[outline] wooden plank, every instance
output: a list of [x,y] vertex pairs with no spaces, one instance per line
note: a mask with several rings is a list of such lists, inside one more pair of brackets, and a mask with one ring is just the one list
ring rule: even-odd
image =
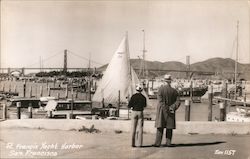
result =
[[246,102],[232,99],[220,97],[213,97],[216,99],[220,100],[224,100],[232,102],[235,102],[243,104],[250,104],[249,100],[248,102],[247,100]]

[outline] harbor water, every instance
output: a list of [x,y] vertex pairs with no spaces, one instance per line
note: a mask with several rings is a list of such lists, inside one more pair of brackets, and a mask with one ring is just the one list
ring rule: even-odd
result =
[[[202,98],[201,103],[192,103],[191,101],[190,118],[191,121],[207,121],[208,119],[208,104],[209,106],[208,100]],[[42,93],[43,96],[48,96],[48,87],[52,88],[53,87],[58,87],[59,83],[48,82],[48,83],[26,82],[26,97],[30,97],[30,90],[32,86],[32,96],[35,98],[40,98],[40,91],[41,87],[43,88]],[[23,97],[23,88],[24,82],[22,81],[1,81],[0,88],[2,90],[4,84],[4,87],[5,91],[14,91],[14,87],[16,87],[16,91],[18,92],[20,97]],[[146,117],[150,117],[153,121],[155,118],[157,103],[158,103],[157,99],[151,99],[148,101],[148,105],[145,110],[144,113]],[[185,108],[184,101],[182,101],[181,105],[177,111],[176,116],[176,120],[179,121],[184,121],[185,119]],[[219,119],[220,114],[219,103],[215,103],[213,104],[212,115],[212,120],[214,121],[218,121]],[[77,99],[76,96],[76,92],[75,90],[73,94],[74,100],[88,100],[89,98],[89,94],[85,92],[78,92],[77,95]],[[51,90],[50,92],[50,96],[54,96],[55,97],[60,96],[60,98],[64,98],[66,93],[65,94],[65,90]],[[9,117],[14,116],[12,115],[16,113],[16,108],[12,108],[8,111]],[[227,112],[235,111],[235,107],[229,105],[226,109]],[[44,116],[40,114],[34,116],[34,118],[44,118]],[[71,98],[72,95],[70,90],[68,90],[68,98]],[[247,100],[250,100],[249,96],[250,92],[247,92]],[[250,90],[250,86],[247,86],[246,90],[248,91]],[[2,119],[2,106],[1,108],[0,116]],[[27,110],[23,110],[24,113],[28,111]],[[7,102],[5,101],[1,101],[1,103]],[[95,107],[95,105],[92,106]],[[11,116],[9,115],[12,114]]]

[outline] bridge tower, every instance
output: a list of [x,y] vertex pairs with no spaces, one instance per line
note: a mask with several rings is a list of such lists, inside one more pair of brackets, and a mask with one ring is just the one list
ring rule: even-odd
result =
[[24,77],[25,73],[25,68],[23,68],[25,67],[21,68],[21,73]]
[[11,74],[11,69],[9,67],[7,70],[8,75],[10,76]]
[[190,56],[188,56],[190,55],[186,56],[186,72],[187,70],[186,74],[186,78],[188,78],[189,80],[190,76],[189,78],[190,72],[189,73],[190,69]]
[[65,49],[64,52],[64,64],[63,71],[64,75],[66,75],[67,69],[67,49]]

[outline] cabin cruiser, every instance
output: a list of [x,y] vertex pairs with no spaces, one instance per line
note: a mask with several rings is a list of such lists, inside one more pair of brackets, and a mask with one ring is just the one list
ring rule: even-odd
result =
[[237,105],[236,112],[229,112],[226,116],[226,121],[233,122],[250,122],[250,107],[238,106]]
[[62,117],[65,118],[65,117],[69,119],[71,114],[72,114],[73,118],[77,115],[91,115],[92,103],[91,101],[80,101],[62,100],[49,100],[44,110],[47,111],[47,116],[50,118]]

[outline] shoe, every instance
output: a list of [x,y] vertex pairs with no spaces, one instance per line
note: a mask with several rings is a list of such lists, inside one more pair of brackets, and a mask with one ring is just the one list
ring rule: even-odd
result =
[[153,144],[152,147],[160,147],[160,145]]
[[164,147],[174,147],[174,145],[172,144],[165,144]]

